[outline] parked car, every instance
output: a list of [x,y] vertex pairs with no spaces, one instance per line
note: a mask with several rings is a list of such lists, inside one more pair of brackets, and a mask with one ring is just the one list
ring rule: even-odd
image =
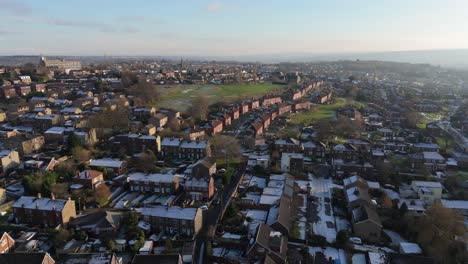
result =
[[350,236],[349,241],[355,244],[362,245],[362,240],[360,238],[356,237],[351,237]]

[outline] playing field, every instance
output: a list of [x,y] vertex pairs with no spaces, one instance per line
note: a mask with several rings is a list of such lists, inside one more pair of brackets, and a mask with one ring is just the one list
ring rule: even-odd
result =
[[222,102],[231,102],[255,96],[259,96],[286,88],[286,86],[270,84],[243,84],[221,85],[213,85],[209,84],[207,85],[183,85],[161,86],[159,89],[161,94],[161,98],[157,105],[157,106],[171,108],[181,111],[185,111],[191,106],[192,100],[200,96],[206,96],[211,103]]
[[335,111],[339,108],[345,106],[347,103],[344,98],[337,98],[335,104],[325,105],[317,105],[311,108],[311,110],[297,113],[292,115],[289,123],[295,125],[306,125],[304,126],[310,125],[317,121],[325,119],[331,119],[336,116]]

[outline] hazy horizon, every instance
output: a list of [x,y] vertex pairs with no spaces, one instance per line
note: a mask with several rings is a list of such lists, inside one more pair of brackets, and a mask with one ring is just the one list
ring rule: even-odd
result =
[[263,0],[249,1],[245,0],[235,1],[211,0],[165,1],[95,1],[83,0],[76,6],[63,1],[51,0],[46,2],[27,0],[0,0],[3,22],[0,26],[0,55],[28,55],[33,54],[89,56],[222,56],[259,56],[275,54],[311,54],[315,56],[327,55],[432,50],[458,50],[468,48],[468,35],[464,34],[468,20],[464,13],[468,8],[468,2],[460,0],[373,1],[369,0],[348,1],[344,0],[318,1],[269,1]]

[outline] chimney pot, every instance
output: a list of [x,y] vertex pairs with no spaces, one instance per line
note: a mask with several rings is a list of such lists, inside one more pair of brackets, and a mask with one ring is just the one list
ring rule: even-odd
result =
[[42,197],[41,193],[37,193],[37,197],[39,198],[43,198]]

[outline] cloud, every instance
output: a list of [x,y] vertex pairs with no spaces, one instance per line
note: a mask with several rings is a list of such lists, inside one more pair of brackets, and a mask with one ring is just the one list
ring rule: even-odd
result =
[[220,11],[222,8],[222,6],[220,2],[213,2],[209,4],[208,5],[205,10],[208,12],[212,13],[216,13]]
[[7,0],[0,0],[0,10],[6,12],[6,13],[10,13],[21,16],[22,15],[27,15],[32,13],[32,8],[19,1]]

